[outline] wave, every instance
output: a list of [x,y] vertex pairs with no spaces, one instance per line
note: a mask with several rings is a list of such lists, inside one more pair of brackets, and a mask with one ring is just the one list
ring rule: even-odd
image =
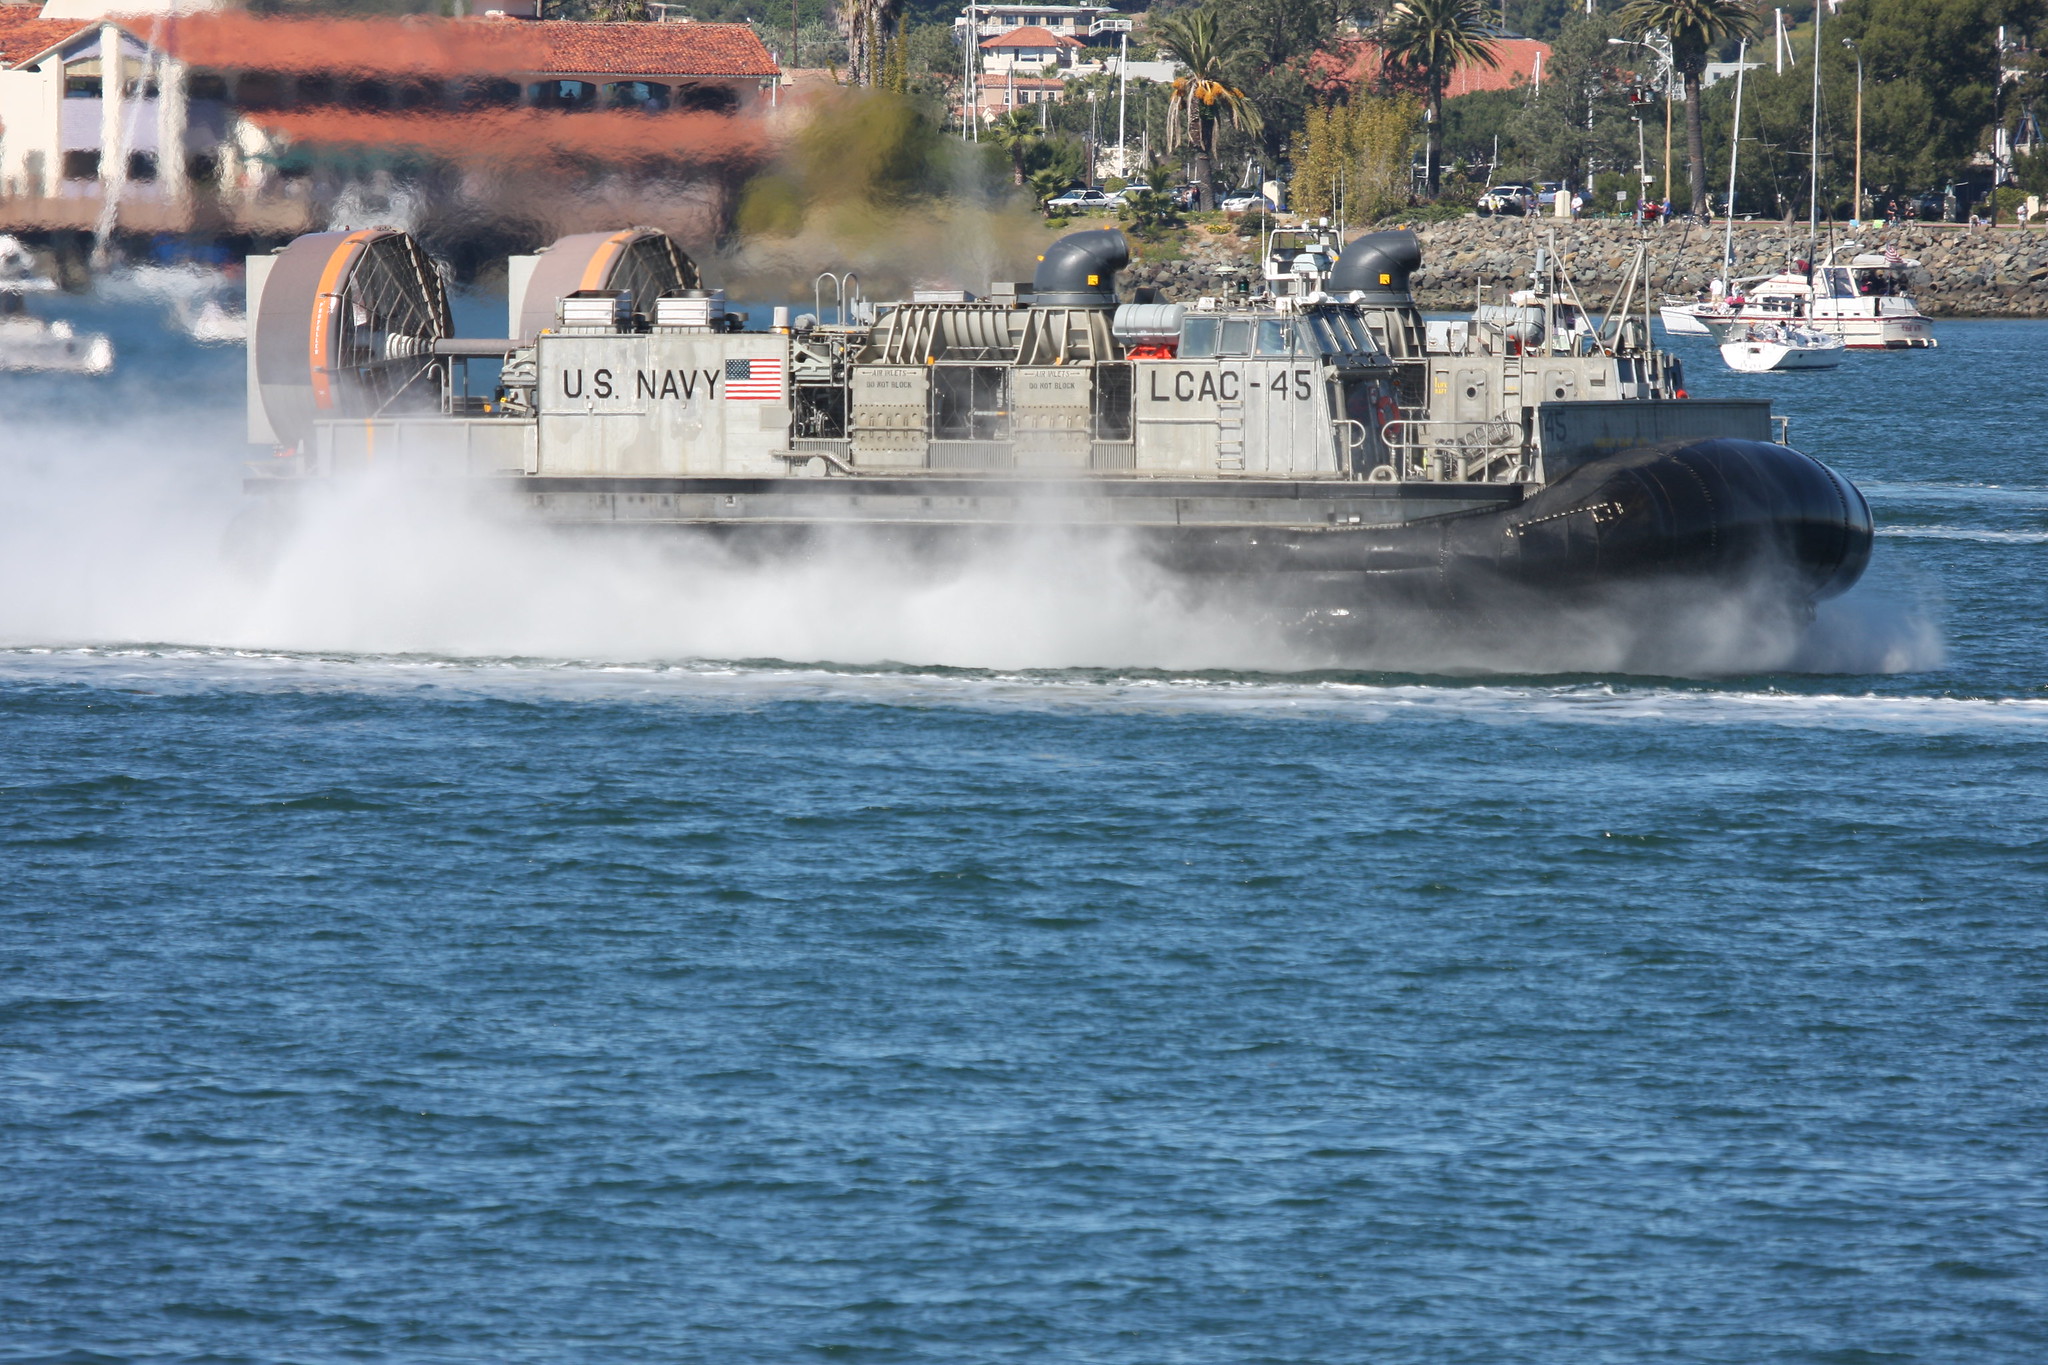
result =
[[1310,574],[1284,584],[1189,579],[1166,573],[1120,536],[1037,527],[932,558],[882,537],[820,536],[797,551],[756,558],[718,542],[541,526],[525,520],[516,501],[371,477],[282,504],[244,497],[237,465],[163,437],[161,453],[126,432],[0,450],[0,610],[0,645],[93,645],[140,640],[308,654],[553,659],[771,659],[1019,670],[1089,667],[1277,674],[1330,670],[1411,675],[1721,677],[1783,672],[1871,676],[1932,668],[1942,657],[1938,627],[1921,604],[1870,586],[1823,605],[1812,619],[1764,574],[1746,584],[1648,584],[1570,601],[1503,593],[1478,612],[1449,616],[1423,605],[1360,600]]
[[381,694],[526,702],[670,704],[731,710],[794,703],[1102,714],[1168,714],[1348,722],[1507,721],[1596,724],[1672,723],[1694,725],[1929,731],[2048,728],[2048,698],[1839,691],[1804,692],[1775,687],[1629,683],[1615,680],[1522,681],[1081,670],[990,670],[814,665],[772,661],[622,662],[311,654],[156,645],[0,649],[0,689],[60,681],[138,696],[218,693]]
[[1872,501],[1913,500],[1949,502],[1992,503],[2009,506],[2048,507],[2048,489],[1973,482],[1935,482],[1931,481],[1893,482],[1858,480],[1858,488]]
[[2004,530],[1989,528],[1936,525],[1917,526],[1892,524],[1879,526],[1875,532],[1882,537],[1959,540],[1999,544],[2035,544],[2048,543],[2048,530]]

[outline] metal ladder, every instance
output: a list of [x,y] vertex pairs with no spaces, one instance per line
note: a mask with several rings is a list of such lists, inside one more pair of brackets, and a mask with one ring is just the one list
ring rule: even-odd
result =
[[1236,403],[1218,403],[1218,468],[1220,472],[1243,472],[1245,468],[1244,427],[1244,406],[1241,401]]

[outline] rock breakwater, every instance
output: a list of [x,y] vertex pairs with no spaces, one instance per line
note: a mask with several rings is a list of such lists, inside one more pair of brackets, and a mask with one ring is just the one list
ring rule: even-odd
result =
[[[1653,297],[1696,295],[1718,276],[1723,229],[1682,222],[1644,229],[1620,220],[1472,219],[1417,225],[1425,262],[1415,280],[1417,299],[1426,310],[1467,310],[1481,293],[1519,286],[1531,268],[1534,249],[1554,239],[1564,265],[1593,308],[1603,307],[1623,280],[1638,239],[1649,245]],[[1889,245],[1920,264],[1912,279],[1915,295],[1925,313],[1942,317],[2048,317],[2048,232],[2013,228],[1983,229],[1909,224],[1835,236],[1877,251]],[[1153,287],[1175,302],[1225,291],[1230,271],[1255,271],[1257,242],[1218,234],[1192,234],[1184,256],[1171,262],[1141,262],[1125,275],[1128,287]],[[1734,239],[1737,278],[1771,273],[1807,249],[1804,225],[1737,223]]]

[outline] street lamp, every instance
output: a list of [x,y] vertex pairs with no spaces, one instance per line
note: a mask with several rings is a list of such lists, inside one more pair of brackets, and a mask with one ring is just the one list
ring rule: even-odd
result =
[[1854,40],[1845,38],[1841,41],[1855,56],[1857,72],[1855,131],[1854,208],[1853,218],[1861,225],[1863,209],[1863,180],[1861,162],[1863,134],[1863,108],[1864,74],[1860,50]]
[[1607,40],[1610,45],[1629,45],[1646,47],[1658,58],[1666,101],[1664,154],[1665,202],[1670,202],[1672,189],[1672,151],[1675,62],[1669,38],[1661,33],[1653,31],[1646,40],[1611,38]]

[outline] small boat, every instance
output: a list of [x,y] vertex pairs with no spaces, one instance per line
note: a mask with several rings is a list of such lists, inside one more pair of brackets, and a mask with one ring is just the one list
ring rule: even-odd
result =
[[1753,323],[1738,335],[1729,336],[1720,344],[1723,357],[1732,369],[1745,373],[1834,368],[1840,364],[1846,347],[1843,338],[1794,324]]
[[28,313],[23,292],[0,287],[0,371],[39,371],[96,374],[106,374],[113,367],[114,355],[111,339],[100,333],[78,333],[67,320],[46,320]]
[[68,321],[43,319],[28,312],[27,294],[56,292],[58,283],[41,270],[29,250],[13,235],[0,234],[0,371],[44,371],[103,374],[112,368],[114,357],[111,341],[101,333],[78,334]]
[[242,345],[247,339],[247,320],[242,307],[243,292],[240,267],[216,268],[194,262],[175,264],[146,264],[123,268],[104,277],[95,285],[99,297],[112,302],[150,304],[165,309],[165,325],[202,345]]
[[1659,319],[1669,335],[1711,335],[1713,330],[1702,319],[1702,315],[1719,308],[1719,303],[1691,302],[1669,298],[1659,307]]
[[230,301],[220,297],[197,300],[187,298],[174,301],[172,308],[172,319],[176,328],[201,345],[238,345],[246,343],[248,323],[246,313]]
[[0,233],[0,292],[16,294],[55,292],[58,288],[57,282],[41,269],[32,254],[20,240],[10,234]]

